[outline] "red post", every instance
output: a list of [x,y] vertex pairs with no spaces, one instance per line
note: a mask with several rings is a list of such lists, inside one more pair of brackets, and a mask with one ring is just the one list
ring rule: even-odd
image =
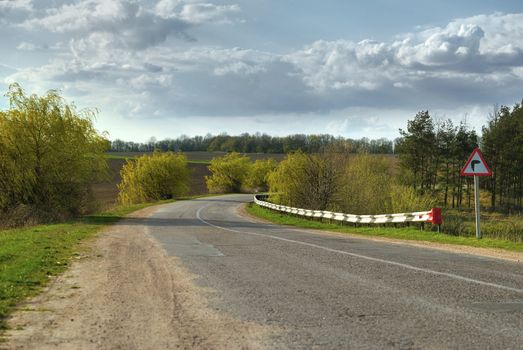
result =
[[441,225],[442,223],[442,213],[441,208],[433,208],[429,214],[429,221],[434,225]]

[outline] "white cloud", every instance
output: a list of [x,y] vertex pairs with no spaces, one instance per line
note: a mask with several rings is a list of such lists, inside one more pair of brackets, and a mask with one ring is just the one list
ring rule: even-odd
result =
[[37,47],[35,44],[23,41],[16,47],[17,50],[26,51],[33,51],[37,49]]
[[190,3],[184,5],[180,13],[180,17],[185,20],[191,23],[220,22],[218,23],[230,23],[229,14],[236,13],[240,12],[240,7],[237,5],[217,5],[209,3]]
[[65,4],[60,7],[51,8],[47,9],[42,17],[32,18],[23,23],[22,27],[29,29],[33,29],[42,28],[54,32],[87,31],[95,30],[100,27],[105,28],[111,25],[116,25],[132,17],[136,17],[139,7],[135,4],[127,2],[119,1],[87,0],[71,4]]
[[[170,36],[177,36],[185,40],[194,40],[186,31],[193,26],[208,23],[230,23],[229,15],[240,12],[240,8],[236,5],[217,5],[209,3],[164,0],[152,5],[147,2],[139,2],[119,0],[82,0],[70,3],[66,3],[60,6],[53,6],[35,11],[18,26],[27,30],[34,31],[43,29],[53,33],[59,33],[68,35],[77,42],[82,42],[83,46],[89,45],[106,47],[111,46],[135,50],[139,50],[163,43]],[[97,42],[101,38],[101,45]]]
[[[153,4],[87,0],[43,10],[22,24],[30,32],[51,31],[63,45],[49,44],[57,52],[44,64],[12,70],[6,81],[18,81],[30,87],[61,88],[66,92],[79,97],[87,104],[130,118],[170,117],[174,115],[193,116],[262,116],[293,115],[298,126],[300,117],[306,122],[323,115],[328,119],[320,128],[329,132],[349,134],[374,130],[384,136],[391,130],[395,133],[403,112],[403,118],[415,115],[416,110],[431,109],[444,105],[447,114],[462,107],[484,112],[484,105],[521,98],[523,87],[523,14],[494,14],[454,20],[444,27],[426,28],[387,42],[364,40],[357,42],[342,40],[331,41],[319,40],[301,49],[282,54],[237,48],[212,47],[197,43],[184,42],[178,46],[167,40],[170,36],[181,35],[194,26],[206,23],[225,23],[240,9],[234,5],[215,5],[198,1],[160,1]],[[25,39],[17,44],[19,50],[34,50],[40,48],[37,40]]]
[[4,11],[5,10],[20,10],[31,11],[33,8],[32,4],[32,0],[0,0],[0,10]]
[[[300,70],[303,82],[319,94],[331,97],[335,95],[346,100],[347,105],[358,103],[362,105],[380,102],[375,99],[383,99],[381,103],[393,103],[396,98],[405,101],[410,99],[409,94],[417,94],[419,104],[426,103],[432,105],[446,99],[448,104],[457,103],[462,99],[467,103],[474,99],[481,101],[492,86],[503,88],[523,85],[518,73],[523,65],[523,15],[505,15],[497,13],[489,16],[480,16],[452,21],[444,28],[430,28],[419,32],[406,34],[400,39],[390,42],[379,42],[367,40],[356,43],[344,40],[332,41],[317,41],[303,49],[284,56],[283,60],[291,63]],[[436,98],[431,99],[430,95],[437,91]],[[462,93],[456,93],[458,88],[463,88]],[[402,90],[401,95],[393,90]],[[497,39],[504,37],[501,43]],[[493,100],[499,97],[492,95]]]
[[25,29],[32,30],[44,29],[50,32],[68,34],[76,43],[80,42],[80,46],[123,47],[129,49],[141,49],[164,42],[169,35],[176,35],[187,36],[185,31],[190,25],[179,18],[161,18],[148,9],[138,3],[119,0],[110,1],[100,0],[85,0],[74,3],[46,9],[42,15],[28,19],[20,25]]

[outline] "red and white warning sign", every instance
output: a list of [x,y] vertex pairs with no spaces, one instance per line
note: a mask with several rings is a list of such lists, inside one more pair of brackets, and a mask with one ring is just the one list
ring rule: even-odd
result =
[[481,152],[479,148],[475,148],[467,161],[465,165],[460,172],[461,176],[491,176],[492,173],[485,161]]

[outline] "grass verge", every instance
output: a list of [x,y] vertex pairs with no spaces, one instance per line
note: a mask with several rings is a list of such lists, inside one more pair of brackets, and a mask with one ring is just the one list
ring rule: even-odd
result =
[[252,203],[246,206],[246,211],[250,214],[277,224],[293,226],[303,228],[333,231],[335,232],[356,234],[364,236],[368,236],[383,237],[406,240],[432,242],[446,244],[460,245],[487,248],[496,248],[519,252],[523,252],[523,244],[500,239],[484,238],[479,240],[474,237],[452,236],[446,234],[428,230],[421,231],[419,227],[380,227],[362,226],[358,227],[343,225],[336,223],[329,223],[310,220],[276,212]]
[[116,222],[131,212],[153,205],[162,204],[168,201],[128,206],[119,206],[100,214],[87,216],[76,220],[64,223],[36,226],[27,228],[0,230],[0,330],[7,328],[6,318],[22,300],[36,294],[46,285],[50,278],[63,272],[69,265],[73,257],[81,255],[81,248],[78,244],[83,240],[93,237],[102,227]]

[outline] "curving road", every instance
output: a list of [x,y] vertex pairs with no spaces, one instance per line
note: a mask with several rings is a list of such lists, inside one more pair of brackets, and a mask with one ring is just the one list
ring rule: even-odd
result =
[[238,208],[251,199],[249,195],[229,195],[180,202],[144,209],[108,228],[90,243],[89,255],[73,261],[69,270],[52,283],[45,292],[24,304],[11,320],[6,342],[0,341],[0,349],[84,349],[88,350],[107,349],[318,349],[523,349],[523,263],[350,237],[339,234],[316,232],[254,222],[238,213]]
[[186,269],[197,276],[196,285],[213,291],[209,307],[234,319],[270,327],[265,344],[272,348],[335,349],[349,348],[386,349],[521,349],[523,342],[523,264],[508,261],[396,244],[379,242],[328,233],[322,233],[254,222],[238,214],[237,208],[252,198],[247,195],[229,195],[174,203],[160,207],[143,222],[151,236],[172,256],[178,257]]

